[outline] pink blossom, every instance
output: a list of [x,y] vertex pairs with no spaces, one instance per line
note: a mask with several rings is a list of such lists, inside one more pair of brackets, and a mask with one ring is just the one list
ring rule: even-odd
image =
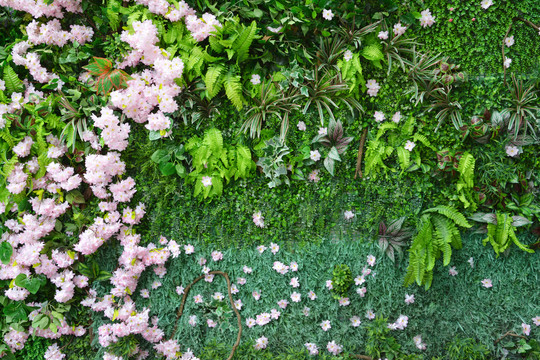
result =
[[490,288],[492,287],[492,283],[491,279],[485,279],[481,281],[483,287],[484,286],[486,288]]
[[291,295],[291,300],[294,302],[300,302],[301,300],[301,294],[296,292],[293,292]]
[[361,323],[360,317],[356,316],[354,316],[350,318],[351,324],[351,326],[356,327],[358,327]]
[[522,323],[521,326],[522,326],[522,330],[524,335],[529,336],[531,328],[531,326],[525,323]]
[[414,303],[414,294],[412,295],[406,294],[405,297],[405,302],[406,304],[410,304]]
[[324,320],[326,321],[323,321],[320,325],[323,330],[323,331],[327,331],[331,328],[331,324],[329,320]]

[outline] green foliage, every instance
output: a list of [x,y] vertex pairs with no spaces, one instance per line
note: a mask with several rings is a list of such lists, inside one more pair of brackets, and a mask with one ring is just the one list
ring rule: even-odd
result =
[[133,78],[123,70],[119,69],[113,69],[112,62],[106,58],[93,57],[94,62],[87,65],[83,68],[90,72],[90,74],[97,77],[94,85],[96,93],[106,96],[113,89],[118,90],[126,87],[127,81]]
[[[270,188],[277,187],[283,182],[290,186],[290,182],[287,176],[287,168],[284,162],[283,157],[289,154],[289,149],[282,140],[276,137],[274,137],[264,142],[266,146],[263,148],[265,156],[263,156],[258,160],[257,165],[261,167],[265,177],[271,179],[267,186]],[[282,181],[281,176],[285,176]]]
[[5,83],[5,87],[8,95],[10,95],[15,92],[21,93],[24,89],[23,82],[19,78],[13,68],[9,65],[5,65],[3,71],[3,78]]
[[336,299],[345,298],[353,282],[352,272],[349,266],[345,264],[339,264],[334,267],[333,271],[332,284],[333,288],[332,289],[333,297]]
[[498,256],[509,248],[509,246],[513,243],[520,249],[529,253],[534,253],[534,251],[519,241],[515,233],[516,227],[513,225],[514,221],[513,217],[506,213],[501,213],[497,212],[495,215],[495,221],[488,222],[487,227],[487,236],[483,241],[484,246],[489,242]]
[[433,280],[433,271],[437,259],[443,256],[443,265],[446,266],[450,263],[452,252],[452,248],[457,249],[461,249],[462,245],[461,237],[458,226],[469,228],[471,227],[463,215],[454,208],[448,206],[441,205],[425,210],[423,216],[421,217],[417,228],[418,232],[413,239],[411,247],[409,250],[409,263],[404,281],[405,287],[415,282],[420,286],[425,285],[426,290],[430,288]]
[[401,345],[396,341],[395,337],[389,335],[390,331],[388,327],[388,319],[380,315],[375,318],[376,319],[367,325],[366,354],[374,358],[380,358],[384,357],[390,360],[395,359],[400,359],[400,353]]
[[458,198],[462,202],[465,209],[471,208],[469,209],[474,212],[477,208],[477,200],[475,199],[474,184],[474,176],[475,160],[473,156],[469,152],[465,152],[461,157],[459,161],[458,169],[459,175],[460,173],[459,179],[456,185],[456,189]]
[[474,339],[468,338],[461,338],[456,336],[451,342],[447,344],[446,351],[446,359],[451,360],[482,360],[491,359],[490,352],[487,347],[483,344],[478,342]]
[[[255,164],[251,158],[251,153],[249,149],[243,145],[224,145],[222,134],[218,129],[213,128],[206,131],[202,140],[196,136],[191,138],[184,147],[192,157],[191,171],[187,177],[187,182],[194,183],[194,196],[201,195],[205,198],[222,195],[223,190],[223,179],[228,183],[232,179],[244,178],[248,177],[255,168]],[[211,186],[203,186],[202,177],[211,177]]]

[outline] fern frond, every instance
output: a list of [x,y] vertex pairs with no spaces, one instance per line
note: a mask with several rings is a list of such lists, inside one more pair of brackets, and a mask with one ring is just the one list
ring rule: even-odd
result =
[[467,152],[465,152],[462,156],[459,162],[458,170],[463,180],[467,185],[471,189],[474,185],[474,176],[475,160],[474,156]]
[[421,143],[434,151],[436,151],[436,149],[430,142],[425,135],[417,133],[413,136],[414,141],[420,141]]
[[225,78],[225,83],[224,83],[226,94],[238,111],[242,109],[243,105],[245,102],[244,98],[242,94],[242,85],[240,81],[240,75],[235,75],[234,70],[230,69],[227,74]]
[[236,51],[237,60],[237,64],[247,59],[249,51],[249,48],[256,36],[257,27],[255,21],[251,21],[253,22],[248,26],[244,27],[238,38],[234,42],[232,46],[232,50]]
[[207,71],[206,75],[204,79],[205,83],[208,93],[209,99],[213,98],[221,90],[223,83],[222,72],[224,71],[224,67],[221,63],[217,65],[214,65],[209,67]]
[[22,92],[24,89],[24,85],[14,70],[10,65],[5,65],[3,71],[5,86],[8,95],[15,92]]
[[8,144],[10,148],[13,148],[15,145],[15,139],[10,133],[7,129],[7,125],[6,128],[2,129],[2,131],[0,131],[0,138]]
[[203,141],[203,145],[208,146],[214,156],[220,158],[223,151],[223,140],[221,132],[215,128],[207,130],[204,136]]
[[392,122],[385,122],[379,126],[376,138],[376,140],[379,140],[388,130],[397,129],[398,125],[396,123]]
[[424,212],[431,213],[436,212],[441,214],[447,217],[452,220],[458,225],[462,227],[469,228],[473,225],[469,224],[464,215],[457,210],[455,208],[443,205],[440,205],[433,208],[425,210]]
[[368,60],[373,61],[379,61],[383,59],[384,58],[384,54],[382,52],[380,48],[381,47],[374,43],[363,48],[362,52],[362,56]]
[[400,146],[396,149],[398,157],[398,160],[401,168],[404,172],[410,165],[410,151],[406,150],[405,148]]

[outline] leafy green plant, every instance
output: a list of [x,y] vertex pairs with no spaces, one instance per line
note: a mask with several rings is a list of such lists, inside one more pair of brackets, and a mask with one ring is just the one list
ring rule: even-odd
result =
[[[283,182],[290,186],[290,182],[287,176],[287,168],[282,158],[290,153],[289,149],[285,143],[277,137],[274,137],[264,142],[267,145],[263,148],[265,155],[258,160],[257,165],[261,167],[265,177],[271,179],[268,184],[269,188],[277,187]],[[281,176],[285,176],[282,181]]]
[[297,110],[301,107],[297,103],[300,97],[293,87],[289,92],[283,92],[281,86],[277,86],[272,82],[264,80],[260,86],[260,92],[259,96],[252,99],[253,103],[249,110],[244,114],[247,118],[239,131],[249,132],[252,138],[261,136],[260,135],[263,124],[267,119],[267,117],[274,116],[278,117],[281,121],[281,138],[285,139],[289,124],[289,114],[293,111]]
[[[202,139],[197,136],[192,137],[185,146],[186,151],[192,156],[191,171],[187,177],[187,183],[195,183],[194,190],[194,196],[201,195],[205,198],[207,197],[220,196],[223,190],[223,179],[228,183],[231,179],[246,178],[256,167],[251,158],[251,152],[246,146],[242,145],[233,146],[224,144],[221,132],[217,129],[213,128],[206,131]],[[212,179],[209,185],[203,185],[203,177]]]
[[352,273],[350,267],[345,264],[339,264],[334,267],[333,272],[332,283],[333,289],[332,287],[333,298],[337,299],[346,297],[348,291],[352,285],[353,281]]
[[409,264],[403,285],[407,286],[415,282],[420,286],[425,285],[426,290],[429,289],[433,280],[433,269],[438,258],[443,257],[443,265],[446,266],[450,263],[452,252],[452,248],[457,249],[461,249],[462,245],[460,232],[458,227],[470,228],[471,226],[463,215],[453,207],[440,205],[424,211],[417,226],[418,233],[414,237],[409,253]]
[[390,259],[391,261],[395,263],[396,257],[396,252],[401,259],[403,252],[402,248],[406,246],[405,241],[413,235],[413,229],[408,227],[402,227],[406,219],[405,216],[390,222],[387,226],[382,220],[379,225],[378,236],[378,245],[382,252],[386,254]]
[[113,89],[118,90],[126,87],[127,81],[133,78],[123,70],[119,69],[113,69],[113,65],[111,61],[107,59],[98,57],[93,57],[94,62],[89,64],[83,68],[89,71],[91,75],[96,76],[94,87],[97,94],[107,95]]
[[345,137],[344,134],[343,126],[340,120],[337,121],[330,119],[326,135],[317,135],[312,141],[312,143],[319,143],[330,149],[323,162],[325,167],[330,174],[334,177],[335,161],[341,161],[340,154],[343,154],[346,150],[349,144],[354,139],[351,137]]
[[396,341],[395,337],[389,335],[390,331],[388,327],[388,318],[385,318],[380,315],[375,318],[375,321],[369,322],[366,327],[367,331],[367,338],[365,346],[366,354],[376,359],[382,358],[386,358],[390,360],[395,359],[399,359],[401,345]]
[[537,120],[537,114],[540,113],[540,107],[537,106],[538,102],[537,90],[535,90],[535,84],[525,85],[524,84],[522,79],[516,79],[514,72],[512,74],[512,86],[509,85],[509,89],[511,96],[510,98],[505,98],[511,105],[500,113],[504,116],[509,113],[510,117],[508,123],[508,131],[512,131],[515,139],[522,129],[525,136],[529,129],[534,137],[536,135],[539,125],[530,120]]
[[489,242],[498,256],[509,248],[513,242],[520,249],[529,253],[534,253],[534,251],[519,241],[515,233],[516,227],[530,224],[531,222],[525,218],[520,216],[511,216],[510,214],[497,212],[492,214],[476,213],[471,216],[472,220],[479,222],[487,223],[487,236],[483,241],[484,246]]
[[469,338],[461,338],[456,336],[451,342],[447,344],[446,349],[446,358],[449,360],[485,360],[491,358],[489,349],[483,344],[476,341],[476,340]]
[[458,181],[456,185],[456,194],[458,199],[462,202],[465,209],[470,208],[471,211],[475,211],[478,206],[478,196],[474,190],[474,176],[475,160],[474,156],[467,152],[465,152],[461,157],[459,161],[458,170],[460,175]]
[[177,146],[173,145],[165,149],[161,149],[157,150],[152,154],[151,159],[154,163],[158,164],[159,169],[162,175],[168,176],[176,174],[184,179],[187,175],[186,169],[182,162],[188,159],[185,154],[185,150],[184,145]]
[[513,354],[519,354],[520,358],[528,359],[533,360],[540,358],[540,344],[537,340],[533,339],[528,340],[523,338],[518,341],[508,341],[503,344],[503,347],[508,350]]
[[[409,117],[402,126],[392,122],[387,122],[380,125],[375,137],[368,141],[365,157],[365,174],[376,177],[379,169],[395,171],[387,166],[384,161],[396,151],[398,163],[402,171],[414,171],[422,167],[426,171],[429,169],[426,164],[422,163],[418,148],[415,146],[412,151],[405,149],[408,141],[418,142],[435,151],[434,147],[424,135],[418,132],[413,135],[416,124],[414,117]],[[384,134],[388,136],[383,140]],[[413,153],[413,159],[410,158]]]

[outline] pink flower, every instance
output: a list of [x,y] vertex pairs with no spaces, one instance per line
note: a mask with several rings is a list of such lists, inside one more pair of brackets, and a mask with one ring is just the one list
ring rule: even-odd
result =
[[350,299],[345,297],[343,297],[339,299],[339,305],[342,306],[348,306],[350,303]]
[[318,174],[319,174],[319,170],[317,169],[315,169],[308,175],[308,179],[313,182],[317,182],[321,179],[320,178]]
[[184,249],[186,254],[192,254],[194,251],[194,246],[190,244],[186,245],[185,244]]
[[310,313],[310,308],[306,306],[305,308],[304,306],[303,312],[304,316],[308,317]]
[[409,140],[407,140],[406,145],[403,147],[407,150],[411,152],[412,152],[412,151],[416,145],[415,143]]
[[333,285],[332,280],[327,280],[326,283],[326,287],[330,290],[334,289],[333,288]]
[[405,302],[406,304],[410,304],[414,303],[414,295],[415,294],[411,295],[406,294],[405,297]]
[[274,255],[278,252],[280,248],[279,245],[275,244],[276,243],[271,243],[270,246],[271,251]]
[[361,321],[359,317],[358,316],[354,316],[350,318],[351,324],[351,326],[356,327],[358,327],[361,323]]
[[456,276],[458,273],[458,271],[457,271],[455,266],[451,267],[449,269],[449,275],[454,276]]
[[371,310],[367,310],[366,314],[366,318],[370,319],[371,320],[375,318],[375,313],[370,309]]
[[246,325],[248,328],[252,328],[252,327],[257,324],[256,323],[255,319],[251,318],[247,318],[249,319],[246,319]]
[[304,345],[309,352],[309,356],[310,355],[314,356],[319,354],[318,348],[316,344],[312,343],[305,343]]
[[378,34],[378,38],[382,40],[384,40],[388,39],[388,33],[390,32],[386,31],[380,31]]
[[245,284],[247,280],[244,278],[237,278],[237,281],[239,285],[243,285]]
[[242,300],[241,299],[237,299],[239,300],[234,301],[234,305],[237,310],[241,310],[243,306]]
[[251,274],[252,272],[252,268],[245,266],[243,268],[243,272],[247,274]]
[[271,309],[271,318],[275,320],[279,319],[279,318],[281,314],[280,312],[275,309]]
[[198,294],[199,295],[194,296],[194,302],[197,304],[204,302],[203,301],[202,295]]
[[258,250],[259,254],[262,254],[267,248],[266,246],[262,245],[261,245],[257,247],[257,252]]
[[355,281],[355,285],[362,285],[365,281],[365,279],[363,275],[361,277],[360,275],[358,276],[353,280]]
[[291,300],[294,302],[300,302],[301,300],[301,294],[296,292],[293,292],[291,295]]
[[540,326],[540,316],[536,316],[535,318],[532,318],[533,323],[537,326]]
[[258,301],[260,298],[261,294],[257,291],[254,291],[253,290],[252,295],[254,298],[254,299]]
[[331,324],[329,320],[324,320],[326,321],[323,321],[320,325],[323,330],[323,331],[327,331],[331,328]]
[[399,123],[399,122],[401,118],[401,116],[400,111],[397,111],[392,117],[392,121],[395,123]]
[[213,328],[217,326],[217,322],[213,321],[215,320],[207,319],[207,324],[209,328]]
[[[64,359],[65,355],[66,354],[60,353],[60,349],[56,343],[52,344],[54,345],[50,345],[44,355],[44,359],[47,360],[60,360]],[[21,340],[17,341],[21,343]]]
[[511,37],[506,37],[504,41],[506,46],[509,47],[510,47],[515,43],[514,38],[514,36],[509,36]]
[[529,336],[531,328],[531,326],[525,323],[522,323],[521,326],[522,326],[522,330],[524,335]]
[[307,128],[305,122],[301,121],[299,121],[297,125],[298,129],[301,131],[305,131]]
[[220,292],[215,292],[212,296],[213,299],[217,301],[222,301],[224,299],[224,295]]
[[264,336],[256,340],[256,342],[254,346],[255,349],[258,350],[264,349],[266,348],[268,344],[268,339]]
[[426,348],[426,344],[422,343],[422,339],[420,335],[418,335],[414,337],[413,340],[417,348],[421,350],[425,350]]
[[212,177],[207,176],[203,176],[201,182],[202,180],[202,183],[204,187],[208,187],[212,185]]
[[359,288],[356,290],[357,292],[360,296],[360,297],[364,297],[367,292],[367,288],[365,287],[361,287],[363,288]]
[[316,294],[312,291],[309,291],[308,296],[312,301],[316,299],[317,298]]
[[474,269],[474,261],[473,257],[470,257],[468,261],[472,269],[473,267]]
[[296,288],[300,286],[300,284],[297,277],[295,277],[291,279],[290,284],[293,288]]
[[348,210],[344,212],[344,216],[345,220],[349,220],[352,219],[355,215],[352,211]]
[[179,295],[183,295],[184,293],[184,287],[182,286],[177,286],[176,289],[176,293]]
[[327,135],[327,128],[325,128],[321,127],[320,129],[319,127],[318,134],[321,135]]
[[492,283],[491,279],[485,279],[481,281],[483,287],[484,286],[486,288],[490,288],[492,287]]
[[251,80],[250,80],[253,85],[257,85],[261,83],[261,79],[260,75],[256,74],[253,74],[251,78]]
[[223,255],[222,252],[218,251],[213,251],[211,255],[213,260],[214,261],[216,262],[221,260],[223,259]]
[[374,113],[374,117],[376,122],[380,122],[384,121],[385,117],[384,113],[379,111],[375,111]]
[[190,326],[195,326],[197,322],[197,316],[195,315],[191,315],[188,322]]
[[146,289],[142,289],[140,292],[141,297],[145,298],[149,298],[150,294],[148,290]]
[[371,255],[368,255],[367,260],[368,265],[372,267],[375,265],[376,260],[375,256]]
[[277,302],[277,303],[280,308],[285,309],[286,309],[286,308],[289,303],[287,300],[283,299]]
[[335,356],[336,356],[342,352],[343,350],[342,346],[338,344],[333,340],[327,344],[327,350]]
[[298,264],[294,261],[293,260],[290,264],[290,270],[294,272],[298,271]]

